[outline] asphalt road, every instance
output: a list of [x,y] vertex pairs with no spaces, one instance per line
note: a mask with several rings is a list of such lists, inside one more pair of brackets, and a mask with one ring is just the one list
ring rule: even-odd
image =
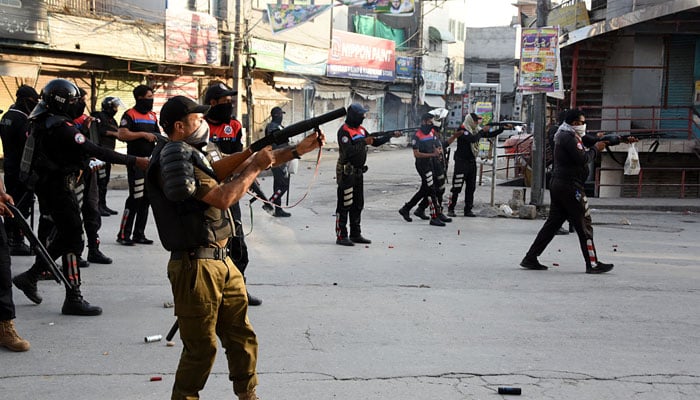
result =
[[[295,203],[312,183],[308,196],[284,219],[270,217],[256,201],[244,217],[251,257],[247,273],[250,292],[265,301],[248,313],[260,339],[258,394],[264,399],[494,399],[499,386],[522,387],[522,399],[697,399],[700,386],[700,316],[697,309],[700,298],[700,219],[696,213],[595,209],[595,238],[601,260],[616,263],[611,274],[586,275],[575,235],[557,237],[539,260],[553,267],[546,271],[524,271],[517,265],[544,221],[501,217],[457,218],[445,228],[433,227],[422,221],[404,222],[396,211],[416,191],[418,180],[409,149],[370,153],[362,233],[374,242],[368,246],[342,247],[334,244],[335,152],[325,152],[314,183],[314,157],[306,155],[292,181],[291,203]],[[39,283],[44,302],[36,306],[15,290],[18,330],[33,346],[26,354],[0,350],[0,392],[5,399],[168,399],[182,343],[167,348],[164,341],[144,344],[145,335],[166,334],[174,320],[169,285],[164,271],[168,255],[159,245],[126,247],[115,244],[118,216],[103,219],[102,250],[116,261],[111,265],[94,265],[83,271],[85,299],[105,309],[100,317],[72,317],[60,315],[64,289],[52,282]],[[233,398],[222,348],[201,398]],[[495,215],[488,210],[489,188],[477,188],[481,215]],[[110,190],[108,205],[121,211],[126,191]],[[14,273],[24,271],[32,261],[26,257],[13,257]],[[506,202],[513,188],[498,188],[496,202]],[[266,192],[271,193],[272,179],[261,181]],[[147,234],[158,239],[152,219]]]

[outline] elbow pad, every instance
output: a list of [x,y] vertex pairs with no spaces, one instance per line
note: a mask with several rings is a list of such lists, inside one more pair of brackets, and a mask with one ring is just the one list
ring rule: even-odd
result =
[[177,202],[185,200],[189,198],[195,193],[197,184],[194,173],[194,167],[191,160],[192,156],[192,148],[188,144],[178,141],[173,142],[168,142],[163,148],[160,154],[161,177],[163,182],[163,189],[166,199]]

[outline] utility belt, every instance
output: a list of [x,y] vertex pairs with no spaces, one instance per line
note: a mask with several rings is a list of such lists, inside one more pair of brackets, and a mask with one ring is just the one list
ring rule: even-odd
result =
[[173,261],[182,260],[183,258],[194,259],[205,259],[222,260],[229,256],[228,248],[204,247],[201,247],[190,250],[182,251],[172,251],[171,253],[170,260]]
[[344,175],[352,175],[356,174],[359,175],[364,173],[368,171],[368,167],[365,165],[359,168],[355,167],[352,164],[348,163],[346,164],[337,164],[337,172],[341,172]]

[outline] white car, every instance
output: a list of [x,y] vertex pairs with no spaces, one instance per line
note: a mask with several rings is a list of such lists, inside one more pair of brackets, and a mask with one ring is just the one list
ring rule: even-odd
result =
[[503,141],[513,136],[519,135],[527,133],[527,124],[522,121],[515,121],[507,120],[505,121],[500,121],[499,123],[506,126],[504,130],[501,134],[498,135],[498,140]]

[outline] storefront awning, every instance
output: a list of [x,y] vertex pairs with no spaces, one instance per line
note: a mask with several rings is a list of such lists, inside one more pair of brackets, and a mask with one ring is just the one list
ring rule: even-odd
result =
[[307,83],[306,79],[300,78],[287,77],[279,76],[274,76],[274,82],[275,88],[281,89],[294,90],[302,90]]
[[279,103],[283,103],[291,101],[291,99],[281,94],[265,83],[263,81],[255,79],[252,85],[252,91],[254,102],[265,105],[278,105]]
[[395,92],[391,91],[386,93],[397,98],[404,104],[411,104],[412,100],[412,95],[411,93],[401,92]]
[[434,26],[429,26],[429,39],[432,41],[440,41],[448,43],[456,43],[455,39],[451,32]]
[[444,108],[445,106],[445,101],[442,97],[433,95],[425,95],[424,99],[424,103],[429,106],[431,107],[438,108]]

